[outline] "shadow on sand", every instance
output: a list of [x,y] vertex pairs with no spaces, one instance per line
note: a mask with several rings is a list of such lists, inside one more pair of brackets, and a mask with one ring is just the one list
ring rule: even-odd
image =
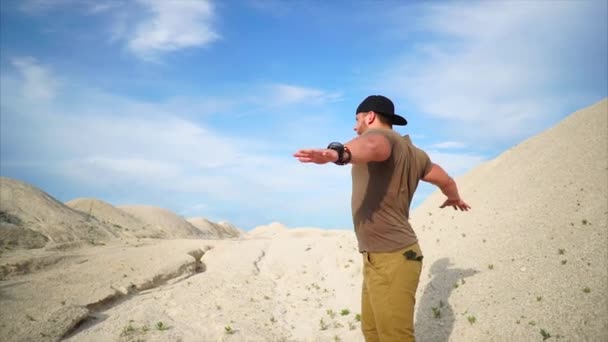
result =
[[431,278],[424,290],[417,307],[415,327],[416,337],[416,341],[423,342],[447,342],[453,330],[455,318],[455,314],[449,302],[449,299],[452,293],[457,287],[464,284],[465,279],[479,273],[477,270],[471,269],[449,268],[454,265],[449,262],[449,258],[443,258],[434,262],[430,269]]

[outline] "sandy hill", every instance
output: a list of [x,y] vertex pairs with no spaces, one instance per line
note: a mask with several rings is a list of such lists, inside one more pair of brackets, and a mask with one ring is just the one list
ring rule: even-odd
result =
[[113,226],[115,229],[119,230],[122,237],[130,237],[145,238],[143,237],[155,238],[162,237],[161,232],[153,229],[148,229],[148,225],[136,217],[105,202],[97,199],[89,198],[78,198],[64,203],[69,207],[96,218],[107,225]]
[[210,238],[220,239],[229,238],[239,238],[242,234],[237,227],[227,222],[222,221],[222,222],[215,223],[201,217],[187,219],[188,222],[208,236]]
[[211,238],[210,233],[199,230],[185,219],[166,209],[158,207],[142,205],[128,205],[117,207],[135,217],[146,224],[148,228],[158,233],[156,237],[167,238]]
[[247,238],[272,238],[277,237],[287,232],[288,228],[284,225],[278,222],[272,222],[271,224],[258,226],[250,230],[247,234]]
[[93,217],[72,209],[58,201],[48,194],[30,185],[20,181],[0,176],[0,248],[38,248],[43,247],[48,243],[64,243],[82,240],[93,242],[107,241],[118,236],[117,228],[103,224]]
[[541,331],[554,337],[561,336],[570,341],[599,341],[608,339],[608,153],[608,101],[604,100],[571,115],[554,127],[516,146],[457,180],[462,196],[472,207],[472,211],[464,213],[448,209],[438,210],[444,196],[438,192],[430,196],[413,214],[412,220],[425,255],[425,265],[419,290],[420,299],[417,314],[417,329],[422,341],[537,341],[543,338]]

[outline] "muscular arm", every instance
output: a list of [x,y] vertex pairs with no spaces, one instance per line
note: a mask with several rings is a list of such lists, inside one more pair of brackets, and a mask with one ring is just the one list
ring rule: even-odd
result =
[[376,133],[370,133],[355,138],[345,144],[351,152],[351,164],[374,162],[379,162],[387,160],[390,156],[392,147],[388,139],[384,135]]
[[[377,133],[370,133],[358,137],[345,144],[348,148],[350,152],[350,163],[357,164],[357,163],[378,162],[387,160],[390,156],[392,147],[388,139],[384,135]],[[332,149],[304,149],[296,152],[294,155],[300,162],[309,163],[325,164],[330,162],[334,162],[338,160],[338,153]]]
[[422,179],[423,180],[439,187],[443,194],[447,196],[447,199],[441,207],[452,206],[456,209],[464,210],[466,211],[471,207],[462,200],[459,195],[456,183],[438,164],[432,164],[431,168]]

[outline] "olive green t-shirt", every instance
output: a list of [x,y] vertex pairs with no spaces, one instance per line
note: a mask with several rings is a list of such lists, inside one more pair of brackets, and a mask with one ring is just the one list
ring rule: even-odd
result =
[[402,137],[391,129],[370,129],[363,134],[382,134],[388,139],[391,145],[391,156],[383,162],[372,162],[360,164],[354,164],[352,168],[352,207],[353,221],[358,242],[360,252],[392,252],[416,243],[417,237],[409,222],[409,210],[411,201],[420,179],[430,170],[432,164],[427,154],[422,150],[413,145],[408,135]]

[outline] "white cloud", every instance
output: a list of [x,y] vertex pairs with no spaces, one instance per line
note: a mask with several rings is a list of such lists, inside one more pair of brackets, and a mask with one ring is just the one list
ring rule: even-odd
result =
[[22,79],[22,85],[21,85],[24,97],[33,100],[49,100],[55,97],[57,90],[59,86],[59,82],[52,76],[50,71],[44,66],[38,63],[37,60],[31,57],[23,57],[19,58],[13,58],[12,63],[17,69]]
[[447,142],[436,143],[431,145],[432,148],[445,149],[459,149],[464,148],[468,145],[464,143],[456,141],[445,141]]
[[566,113],[563,109],[576,101],[593,103],[606,87],[605,75],[606,71],[606,2],[563,1],[557,2],[490,2],[446,3],[423,6],[422,15],[408,27],[409,32],[428,38],[415,45],[416,54],[403,57],[384,74],[380,82],[417,107],[419,111],[444,121],[452,133],[450,138],[474,142],[483,141],[489,143],[516,142],[544,128]]
[[214,9],[210,0],[190,1],[137,0],[151,15],[139,22],[129,38],[128,46],[131,51],[142,58],[154,57],[158,53],[169,52],[181,49],[204,46],[220,38],[211,25],[214,18]]
[[24,12],[35,15],[64,7],[77,5],[79,10],[88,15],[109,15],[113,22],[108,29],[110,42],[121,41],[125,43],[128,50],[139,58],[148,61],[158,61],[163,54],[189,48],[194,48],[206,46],[220,38],[213,25],[216,15],[212,0],[134,0],[130,1],[108,0],[25,0],[20,7]]
[[288,84],[276,84],[274,85],[268,86],[269,95],[267,96],[274,105],[288,105],[300,103],[318,104],[337,101],[341,98],[341,94],[328,92],[323,90],[292,85]]

